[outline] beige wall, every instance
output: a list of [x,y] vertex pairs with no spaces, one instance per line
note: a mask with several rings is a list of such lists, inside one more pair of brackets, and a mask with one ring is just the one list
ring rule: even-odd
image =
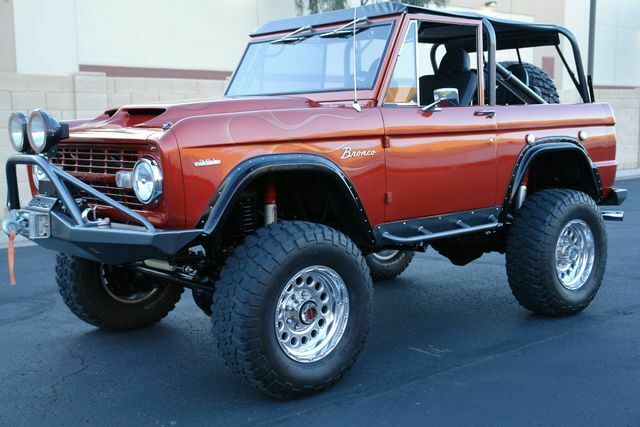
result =
[[11,1],[0,1],[0,72],[16,72],[16,58],[14,33],[13,10],[13,5]]
[[[56,117],[63,119],[95,117],[108,109],[131,103],[178,102],[192,100],[218,99],[222,97],[227,81],[203,80],[140,78],[112,78],[99,73],[80,73],[68,76],[23,75],[11,73],[0,73],[0,152],[0,200],[6,200],[6,177],[4,170],[6,159],[14,153],[9,144],[7,126],[11,111],[21,111],[28,113],[31,109],[40,107]],[[19,170],[20,192],[26,199],[30,200],[26,170]]]
[[599,0],[597,14],[595,68],[595,83],[601,85],[640,86],[640,0]]
[[[79,65],[96,65],[197,70],[233,71],[247,42],[249,33],[266,21],[295,15],[294,0],[110,0],[0,0],[2,17],[0,23],[7,21],[15,22],[15,42],[18,66],[7,70],[25,74],[66,75],[79,71]],[[0,43],[0,56],[4,57],[6,48]],[[13,19],[7,17],[13,4]]]
[[[598,102],[606,102],[610,104],[614,111],[616,122],[616,131],[617,147],[616,158],[619,170],[640,169],[640,88],[632,88],[595,88],[595,97]],[[578,97],[575,91],[569,92],[566,91],[561,93],[561,102],[580,102]]]
[[619,164],[619,169],[631,169],[640,168],[640,152],[639,148],[640,142],[640,88],[611,88],[609,89],[596,89],[595,94],[597,100],[609,102],[614,110],[616,121],[617,151],[617,160]]

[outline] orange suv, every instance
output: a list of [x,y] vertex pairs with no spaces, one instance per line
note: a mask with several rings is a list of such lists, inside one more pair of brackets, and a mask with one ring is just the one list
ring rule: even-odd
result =
[[[110,110],[93,119],[60,121],[39,109],[10,116],[10,142],[19,153],[7,161],[8,215],[2,226],[7,233],[24,235],[40,245],[58,252],[55,277],[65,303],[81,320],[112,332],[146,327],[164,318],[174,307],[186,287],[197,304],[211,318],[218,348],[234,373],[262,391],[282,398],[295,398],[328,388],[345,374],[362,349],[372,319],[372,280],[392,279],[408,267],[415,251],[435,250],[459,266],[490,252],[505,253],[509,285],[520,305],[540,315],[567,316],[583,310],[596,295],[605,271],[607,244],[603,219],[622,220],[623,212],[600,208],[623,203],[627,191],[613,188],[616,170],[614,117],[610,105],[596,102],[574,36],[563,27],[514,22],[472,14],[456,14],[390,2],[267,23],[254,33],[221,101],[168,105],[130,105]],[[554,81],[541,69],[531,64],[533,48],[555,48],[573,83],[577,103],[561,104]],[[28,165],[34,199],[21,208],[17,188],[16,165]],[[559,47],[564,38],[576,63],[569,64]]]

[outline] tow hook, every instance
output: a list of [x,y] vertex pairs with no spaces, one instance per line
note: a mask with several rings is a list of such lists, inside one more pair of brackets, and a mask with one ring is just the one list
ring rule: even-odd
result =
[[28,227],[28,221],[23,218],[20,218],[19,214],[15,215],[12,213],[11,217],[3,220],[2,227],[3,231],[7,234],[9,238],[7,250],[8,265],[10,280],[10,285],[16,285],[15,268],[15,236]]
[[81,215],[83,220],[88,226],[101,227],[110,227],[111,223],[110,218],[99,218],[98,219],[96,209],[98,209],[95,206],[84,209]]
[[51,230],[50,223],[50,218],[48,213],[35,211],[25,209],[11,210],[8,218],[4,219],[2,223],[2,230],[8,235],[12,234],[25,236],[32,240],[36,239],[49,238]]
[[2,229],[6,235],[10,235],[12,232],[20,235],[22,231],[28,228],[28,219],[18,217],[18,215],[15,219],[13,215],[11,217],[3,220],[2,225]]

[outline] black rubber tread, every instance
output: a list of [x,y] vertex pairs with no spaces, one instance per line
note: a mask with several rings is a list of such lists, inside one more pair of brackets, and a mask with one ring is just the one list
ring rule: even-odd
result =
[[371,254],[367,255],[365,258],[369,267],[373,281],[383,281],[390,280],[398,276],[407,269],[415,254],[413,251],[408,251],[400,250],[396,256],[389,260],[381,260],[376,258]]
[[56,280],[61,295],[65,303],[72,313],[82,320],[101,329],[114,332],[132,330],[147,327],[158,322],[168,314],[175,306],[179,300],[183,291],[182,287],[171,285],[161,286],[153,297],[137,304],[126,304],[111,298],[102,285],[100,278],[100,263],[60,253],[56,256]]
[[[343,234],[327,226],[305,222],[283,221],[258,230],[234,250],[221,272],[214,296],[212,322],[216,342],[226,364],[234,374],[262,392],[275,397],[286,399],[298,398],[325,390],[337,382],[354,363],[364,344],[372,318],[373,300],[373,290],[369,270],[365,260],[357,246]],[[313,256],[305,265],[313,265],[316,253],[322,251],[322,247],[332,248],[348,259],[351,272],[363,286],[360,298],[352,298],[353,284],[346,281],[352,305],[358,302],[365,312],[357,318],[350,312],[349,323],[340,344],[322,360],[309,364],[302,364],[289,359],[279,347],[274,335],[271,321],[275,308],[275,303],[286,281],[282,282],[275,277],[285,272],[289,261],[302,253]],[[305,374],[311,372],[312,365],[323,362],[332,356],[338,369],[320,382],[300,381],[292,377],[295,369],[304,369]],[[362,334],[348,344],[343,343],[353,324],[362,325]],[[267,325],[263,330],[260,325]]]
[[[559,92],[552,78],[542,69],[530,63],[523,62],[522,64],[529,76],[529,87],[536,87],[541,91],[540,96],[548,103],[556,104],[560,102]],[[503,67],[507,68],[511,65],[520,63],[516,61],[505,61],[500,63]]]
[[[564,189],[548,189],[537,192],[530,196],[516,213],[507,241],[506,260],[508,280],[513,294],[519,303],[527,309],[536,313],[549,316],[560,317],[576,314],[588,306],[595,296],[601,284],[605,269],[607,256],[606,230],[601,216],[593,199],[583,192]],[[557,278],[555,270],[555,248],[558,237],[563,227],[571,220],[576,218],[582,219],[589,225],[594,236],[596,253],[594,265],[590,277],[581,289],[572,291],[566,290]]]

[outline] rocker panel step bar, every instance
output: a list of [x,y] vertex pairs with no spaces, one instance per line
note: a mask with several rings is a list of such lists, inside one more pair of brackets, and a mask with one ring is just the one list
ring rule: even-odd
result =
[[434,241],[440,239],[479,232],[490,231],[501,226],[497,219],[501,207],[493,207],[445,215],[415,219],[404,221],[400,221],[382,224],[376,227],[374,231],[377,239],[382,244],[390,242],[406,245]]

